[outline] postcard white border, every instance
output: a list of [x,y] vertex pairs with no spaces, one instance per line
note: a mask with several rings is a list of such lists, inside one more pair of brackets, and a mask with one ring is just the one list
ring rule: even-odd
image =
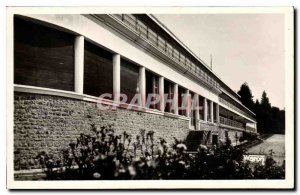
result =
[[[234,189],[290,189],[294,187],[294,124],[294,12],[293,7],[7,7],[6,20],[7,24],[6,33],[6,76],[7,86],[6,90],[7,110],[6,116],[7,154],[7,188],[12,189],[188,189]],[[285,95],[286,127],[285,143],[286,145],[286,180],[190,180],[166,180],[144,181],[78,181],[14,181],[13,158],[13,64],[13,29],[12,24],[13,14],[27,14],[25,13],[36,14],[72,14],[105,13],[147,13],[160,14],[164,13],[189,14],[231,14],[235,13],[239,14],[276,13],[285,15]]]

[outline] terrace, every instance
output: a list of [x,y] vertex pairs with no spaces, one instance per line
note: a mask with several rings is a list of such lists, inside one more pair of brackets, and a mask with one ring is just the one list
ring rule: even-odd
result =
[[232,109],[238,112],[239,113],[240,113],[248,117],[253,120],[255,120],[252,116],[240,109],[236,106],[224,99],[220,97],[219,98],[219,102],[220,102]]
[[199,79],[209,87],[214,89],[220,92],[220,85],[210,76],[206,72],[202,70],[196,65],[187,57],[184,55],[170,43],[164,39],[157,33],[148,26],[146,25],[136,17],[131,14],[114,14],[109,16],[114,18],[134,32],[140,36],[140,38],[144,39],[156,49],[163,53],[173,61],[183,68],[188,72],[192,74]]
[[245,130],[245,128],[243,124],[243,123],[238,122],[221,116],[219,117],[220,119],[220,125],[224,125],[226,126],[233,127],[240,130]]

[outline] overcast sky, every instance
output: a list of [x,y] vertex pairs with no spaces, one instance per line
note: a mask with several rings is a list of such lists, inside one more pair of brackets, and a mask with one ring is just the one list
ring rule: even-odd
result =
[[154,15],[166,26],[187,46],[206,63],[210,65],[210,56],[212,53],[213,59],[213,71],[228,85],[234,90],[238,91],[243,82],[247,82],[254,96],[254,100],[260,99],[264,89],[266,91],[272,105],[284,109],[284,15],[276,14],[201,14],[197,15],[191,14],[180,15]]

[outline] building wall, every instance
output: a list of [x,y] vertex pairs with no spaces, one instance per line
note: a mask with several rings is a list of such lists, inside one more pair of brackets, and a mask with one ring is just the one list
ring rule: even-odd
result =
[[[226,132],[228,132],[228,136],[231,141],[231,142],[234,146],[237,142],[238,145],[240,142],[239,143],[239,138],[242,137],[243,133],[243,132],[235,130],[229,129],[230,128],[219,127],[219,133],[218,135],[219,139],[224,140],[226,140]],[[238,138],[236,140],[236,134]]]
[[205,122],[200,122],[200,130],[203,131],[204,131],[202,142],[202,144],[204,144],[210,146],[212,145],[212,135],[213,135],[217,134],[218,136],[219,130],[219,126],[216,124],[209,123]]
[[180,73],[172,68],[165,62],[151,55],[146,51],[140,47],[132,43],[132,41],[125,38],[121,35],[110,29],[102,23],[94,20],[82,15],[74,14],[63,15],[49,14],[40,15],[36,14],[32,15],[28,14],[23,14],[23,16],[26,16],[32,19],[39,20],[51,24],[53,28],[53,24],[66,29],[76,34],[83,35],[86,39],[98,44],[105,48],[121,55],[122,58],[129,59],[133,62],[137,64],[141,65],[157,74],[162,76],[171,81],[178,84],[183,87],[188,89],[193,92],[205,97],[210,100],[218,103],[219,101],[218,95],[210,91],[193,80],[187,77],[182,73]]
[[[15,169],[37,168],[39,163],[34,160],[39,152],[46,151],[58,153],[71,142],[76,140],[80,133],[92,134],[91,125],[94,124],[99,127],[110,125],[114,128],[117,134],[121,134],[125,131],[130,134],[134,139],[141,129],[148,131],[152,130],[155,132],[154,139],[157,145],[160,137],[164,138],[171,145],[173,141],[173,137],[183,140],[187,138],[189,131],[189,117],[184,117],[160,112],[152,113],[141,111],[136,111],[119,108],[115,110],[102,111],[98,110],[95,101],[85,101],[83,97],[87,95],[77,92],[68,91],[58,92],[46,88],[42,89],[49,95],[44,95],[37,93],[31,93],[17,92],[16,88],[24,90],[28,87],[34,90],[35,86],[15,86],[14,101],[14,161]],[[126,59],[136,64],[143,66],[148,70],[152,71],[174,83],[178,83],[179,87],[183,87],[212,101],[218,103],[219,99],[217,95],[206,88],[200,85],[183,74],[174,70],[165,62],[158,58],[154,57],[138,46],[134,44],[98,21],[94,21],[82,15],[27,15],[28,17],[40,20],[48,23],[48,25],[54,24],[62,27],[70,33],[76,35],[83,35],[85,39],[107,49],[112,53],[117,53],[121,55],[122,60]],[[211,145],[212,141],[212,135],[220,134],[221,138],[224,133],[220,131],[217,124],[205,123],[200,124],[200,131],[207,132],[205,140],[206,144]],[[235,131],[229,132],[230,139],[235,137]],[[57,93],[64,93],[66,97],[57,96]],[[72,96],[77,96],[77,98],[72,98]]]
[[69,143],[76,140],[80,133],[92,134],[91,128],[91,124],[101,127],[102,126],[112,125],[117,134],[121,134],[125,131],[133,136],[133,142],[140,129],[145,129],[146,131],[153,130],[155,143],[157,146],[160,137],[164,138],[171,145],[173,141],[173,137],[184,140],[188,133],[188,127],[189,121],[185,119],[174,118],[156,114],[135,111],[118,108],[117,110],[98,110],[95,103],[69,98],[45,95],[15,92],[14,103],[14,169],[38,168],[38,162],[34,160],[38,153],[42,151],[46,151],[55,153],[59,153],[63,147],[67,147]]

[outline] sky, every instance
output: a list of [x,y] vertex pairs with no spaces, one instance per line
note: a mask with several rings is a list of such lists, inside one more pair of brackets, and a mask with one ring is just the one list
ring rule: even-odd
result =
[[191,50],[207,64],[210,65],[210,57],[212,54],[212,70],[230,87],[237,92],[242,84],[247,82],[251,90],[255,100],[260,100],[263,91],[265,90],[270,100],[272,106],[275,106],[284,109],[284,15],[280,14],[181,14],[163,15],[153,15],[160,21],[174,34]]

